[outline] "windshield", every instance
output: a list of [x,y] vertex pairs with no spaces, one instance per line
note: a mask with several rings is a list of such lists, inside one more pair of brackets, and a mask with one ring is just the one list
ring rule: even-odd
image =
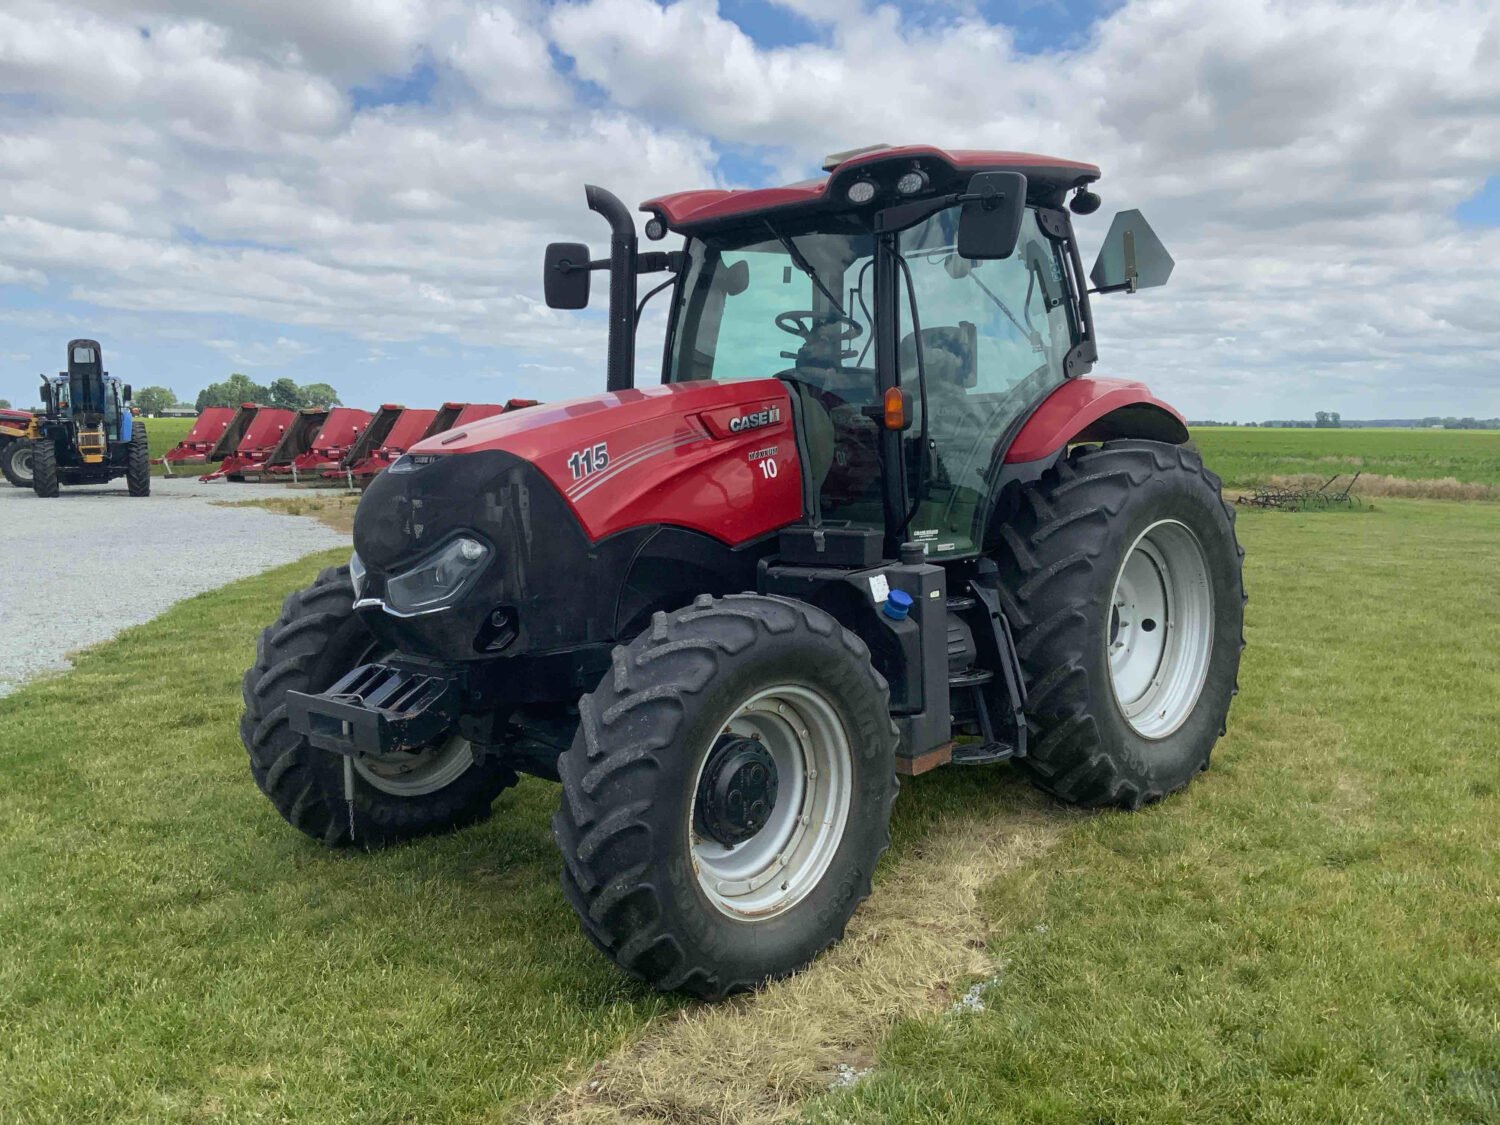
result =
[[844,375],[865,386],[864,398],[875,395],[870,325],[873,306],[873,237],[868,234],[822,233],[786,235],[768,227],[752,241],[722,242],[691,241],[667,376],[672,382],[708,379],[736,381],[802,374],[824,386],[830,376]]
[[[1025,213],[1015,254],[1003,260],[977,261],[957,255],[958,207],[951,207],[900,233],[894,241],[904,264],[894,293],[875,294],[876,235],[851,229],[791,234],[768,225],[737,239],[688,239],[666,381],[784,379],[799,400],[808,460],[824,520],[883,527],[881,432],[871,409],[880,401],[872,326],[881,308],[890,309],[897,323],[894,379],[912,394],[915,423],[904,433],[905,488],[909,497],[922,496],[904,535],[925,543],[933,556],[959,558],[979,550],[997,469],[996,452],[1014,420],[1063,379],[1065,357],[1075,341],[1068,277],[1059,245],[1044,234],[1033,209]],[[919,351],[926,382],[928,441],[923,441]]]

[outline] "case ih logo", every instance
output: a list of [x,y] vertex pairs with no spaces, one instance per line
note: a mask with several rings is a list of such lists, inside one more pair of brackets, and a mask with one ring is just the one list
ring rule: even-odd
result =
[[731,419],[728,424],[729,431],[737,433],[777,423],[781,420],[781,412],[779,407],[774,405],[761,410]]

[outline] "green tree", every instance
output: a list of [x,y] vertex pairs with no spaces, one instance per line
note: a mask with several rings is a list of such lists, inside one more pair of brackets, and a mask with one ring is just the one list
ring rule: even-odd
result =
[[0,409],[12,409],[12,404],[8,399],[0,398]]
[[160,386],[148,386],[134,392],[132,403],[147,415],[155,415],[177,403],[176,394],[168,388]]
[[225,382],[211,384],[200,391],[195,402],[195,408],[200,411],[211,406],[237,406],[244,402],[264,403],[269,399],[269,389],[256,383],[243,373],[233,373]]
[[326,383],[312,383],[301,386],[300,390],[301,404],[305,407],[313,407],[324,408],[342,405],[337,392],[332,386]]
[[266,405],[287,409],[296,410],[305,405],[299,387],[292,379],[283,377],[275,380],[269,385]]

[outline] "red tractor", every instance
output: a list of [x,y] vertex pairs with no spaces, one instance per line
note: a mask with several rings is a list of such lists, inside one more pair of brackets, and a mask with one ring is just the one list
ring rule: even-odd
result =
[[[886,847],[899,774],[1011,760],[1042,789],[1071,804],[1135,808],[1179,789],[1207,766],[1237,686],[1244,598],[1232,510],[1187,441],[1183,419],[1138,383],[1090,378],[1097,349],[1090,294],[1162,284],[1172,262],[1138,212],[1118,215],[1086,283],[1070,215],[1096,211],[1096,166],[1041,156],[917,147],[867,149],[829,159],[826,179],[766,190],[681,192],[647,201],[647,238],[682,237],[678,250],[641,253],[631,215],[614,195],[590,186],[585,197],[613,231],[607,260],[574,243],[548,247],[544,286],[552,307],[583,308],[592,271],[609,271],[608,391],[474,423],[417,444],[372,482],[356,513],[353,558],[287,599],[245,678],[242,733],[256,781],[289,823],[327,844],[381,845],[480,821],[521,772],[562,782],[553,832],[563,855],[562,885],[590,940],[621,967],[655,986],[715,998],[797,970],[841,935]],[[665,271],[671,306],[660,379],[638,387],[633,372],[639,274]]]

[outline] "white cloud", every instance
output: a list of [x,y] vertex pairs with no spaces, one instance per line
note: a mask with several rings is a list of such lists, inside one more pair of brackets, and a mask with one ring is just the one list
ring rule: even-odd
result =
[[[592,390],[602,363],[600,318],[553,313],[540,305],[540,249],[551,238],[604,242],[604,225],[582,208],[582,183],[604,182],[630,203],[665,190],[715,184],[717,152],[749,145],[788,178],[804,177],[825,152],[879,140],[1039,150],[1100,162],[1106,204],[1143,207],[1179,261],[1167,290],[1099,301],[1105,373],[1137,374],[1194,415],[1279,415],[1326,405],[1352,416],[1432,403],[1466,413],[1500,413],[1500,229],[1459,227],[1452,210],[1500,170],[1500,8],[1477,0],[1348,3],[1337,0],[1130,0],[1068,49],[1035,56],[966,3],[925,5],[920,23],[863,0],[779,0],[819,29],[813,43],[763,48],[706,0],[584,0],[549,9],[536,0],[221,0],[17,0],[0,12],[0,283],[64,296],[174,339],[191,317],[247,317],[264,331],[213,333],[242,355],[297,360],[281,325],[363,341],[317,357],[350,362],[400,342],[513,349],[558,394]],[[357,109],[355,87],[384,89],[421,65],[436,76],[425,103]],[[1102,235],[1107,214],[1080,223],[1086,243]],[[645,340],[642,363],[655,363],[658,345]]]

